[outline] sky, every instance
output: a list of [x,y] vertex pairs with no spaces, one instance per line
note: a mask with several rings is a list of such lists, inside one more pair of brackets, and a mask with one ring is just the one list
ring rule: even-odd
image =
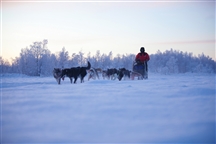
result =
[[1,55],[4,59],[11,60],[16,57],[19,57],[22,48],[29,47],[33,42],[38,41],[48,40],[47,48],[53,53],[59,52],[64,47],[71,55],[80,51],[87,55],[90,52],[93,56],[98,49],[102,53],[107,54],[112,51],[114,56],[117,54],[137,54],[142,46],[145,47],[147,53],[154,54],[159,50],[162,52],[172,49],[187,52],[191,52],[196,56],[203,53],[215,60],[215,1],[197,1],[193,0],[187,1],[126,1],[55,1],[30,1],[26,0],[22,1],[13,0],[15,1],[1,0]]

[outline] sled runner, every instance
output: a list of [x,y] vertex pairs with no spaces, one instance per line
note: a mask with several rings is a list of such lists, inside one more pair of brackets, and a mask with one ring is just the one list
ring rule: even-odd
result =
[[133,71],[138,73],[142,75],[144,79],[148,79],[148,75],[147,64],[146,62],[142,63],[133,62]]

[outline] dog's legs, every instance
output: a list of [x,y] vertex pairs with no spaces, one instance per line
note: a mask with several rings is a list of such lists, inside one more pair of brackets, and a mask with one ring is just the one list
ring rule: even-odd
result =
[[71,84],[73,81],[72,77],[69,77]]
[[134,81],[134,75],[132,73],[130,77],[132,81],[133,79]]
[[81,83],[84,83],[84,77],[81,78]]
[[99,76],[97,70],[93,69],[93,72],[96,76],[97,77],[94,76],[96,80],[96,77],[99,79]]
[[117,78],[117,74],[113,74],[111,80],[115,80]]
[[56,79],[57,83],[60,84],[61,78],[59,77],[57,78]]
[[97,71],[96,70],[96,75],[99,80],[99,76]]
[[104,80],[107,79],[107,74],[103,73],[102,76]]
[[74,80],[74,85],[76,83],[77,79],[77,77],[75,77]]

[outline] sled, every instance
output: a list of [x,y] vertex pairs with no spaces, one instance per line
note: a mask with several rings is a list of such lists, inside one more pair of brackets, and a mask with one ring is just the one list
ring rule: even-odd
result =
[[146,62],[142,63],[133,62],[133,71],[138,73],[142,75],[142,79],[148,79],[148,75],[147,64]]

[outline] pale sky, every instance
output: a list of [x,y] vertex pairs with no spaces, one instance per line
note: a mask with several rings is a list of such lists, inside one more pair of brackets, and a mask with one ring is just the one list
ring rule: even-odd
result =
[[187,52],[191,52],[196,55],[203,53],[215,59],[215,1],[197,1],[193,0],[187,1],[112,1],[38,1],[23,1],[13,0],[15,1],[1,0],[1,56],[8,60],[19,56],[22,48],[29,47],[33,42],[38,41],[48,40],[48,49],[53,53],[59,52],[64,46],[70,55],[77,53],[81,50],[86,54],[90,51],[93,56],[98,49],[102,53],[108,54],[111,50],[114,56],[117,54],[137,54],[141,46],[144,46],[146,50],[149,54],[154,54],[159,50],[162,52],[172,49]]

